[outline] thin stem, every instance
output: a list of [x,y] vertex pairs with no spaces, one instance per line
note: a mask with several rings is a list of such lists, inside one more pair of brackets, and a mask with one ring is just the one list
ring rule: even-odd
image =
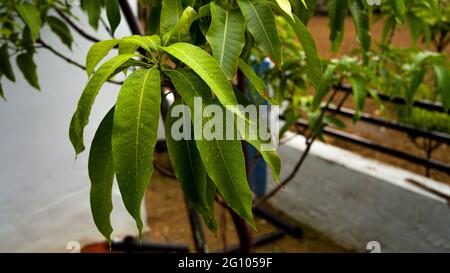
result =
[[100,42],[100,40],[93,36],[89,34],[82,29],[76,24],[66,15],[61,11],[57,9],[55,9],[59,16],[65,21],[76,31],[83,37],[86,39],[96,43],[99,42]]

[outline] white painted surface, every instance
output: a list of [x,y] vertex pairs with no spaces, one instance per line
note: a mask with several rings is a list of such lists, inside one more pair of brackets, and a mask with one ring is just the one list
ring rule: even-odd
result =
[[[38,92],[29,86],[15,66],[17,80],[15,84],[3,79],[2,83],[8,103],[0,102],[0,182],[1,186],[0,197],[0,252],[26,252],[30,251],[45,252],[50,251],[67,252],[66,245],[69,241],[78,241],[83,244],[103,239],[94,225],[90,212],[89,201],[89,181],[87,171],[87,161],[90,142],[100,121],[114,103],[119,87],[106,83],[95,103],[85,137],[87,149],[75,162],[75,154],[68,137],[68,127],[77,102],[87,78],[86,74],[81,70],[56,57],[44,49],[40,49],[35,57],[37,63],[42,92]],[[114,206],[113,216],[114,236],[121,236],[137,233],[134,222],[124,209],[117,187],[113,192]],[[55,46],[61,52],[82,63],[91,44],[73,32],[76,43],[71,53],[46,28],[42,33],[44,41]],[[124,19],[117,31],[118,38],[130,34]],[[100,32],[95,36],[105,39],[109,38],[100,25]],[[85,24],[85,30],[90,28]]]
[[[414,186],[405,181],[411,179],[447,194],[450,190],[448,186],[404,170],[393,167],[320,142],[316,142],[302,168],[293,181],[271,201],[271,204],[303,223],[321,232],[342,246],[364,253],[369,242],[376,241],[380,242],[382,252],[450,252],[450,209],[444,200]],[[293,168],[305,147],[304,137],[296,136],[279,149],[282,159],[282,177],[287,175]],[[270,181],[269,186],[274,187],[274,183]]]

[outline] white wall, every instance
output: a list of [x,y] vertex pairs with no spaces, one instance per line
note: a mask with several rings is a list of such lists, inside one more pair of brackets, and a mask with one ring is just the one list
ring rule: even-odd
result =
[[[405,180],[411,179],[450,196],[450,187],[407,171],[390,166],[320,142],[316,142],[302,168],[291,183],[271,200],[271,204],[285,212],[292,217],[324,234],[342,246],[364,253],[369,242],[376,241],[380,243],[382,252],[450,252],[450,208],[443,199],[420,189]],[[305,148],[304,137],[296,136],[279,149],[282,160],[282,177],[289,173]],[[269,182],[270,187],[274,187],[274,182]]]
[[[86,82],[87,76],[83,71],[54,56],[45,49],[40,49],[35,57],[38,67],[38,71],[42,92],[38,92],[29,86],[15,66],[17,80],[15,84],[3,79],[2,83],[8,102],[0,102],[0,218],[0,252],[45,251],[66,251],[66,243],[74,240],[86,243],[102,239],[91,218],[89,203],[89,181],[87,171],[87,160],[89,148],[75,161],[75,154],[68,137],[69,123],[79,97]],[[97,99],[93,109],[91,119],[86,131],[85,142],[89,144],[100,121],[113,104],[118,92],[118,86],[106,84]],[[80,63],[84,63],[85,56],[91,44],[73,32],[75,43],[72,53],[63,46],[56,37],[46,28],[42,33],[43,40]],[[116,187],[114,195],[113,225],[115,229],[113,235],[120,236],[136,233],[135,224],[125,211]],[[130,34],[124,19],[115,34],[119,37]],[[99,38],[109,38],[100,25]],[[85,30],[90,28],[84,22]]]

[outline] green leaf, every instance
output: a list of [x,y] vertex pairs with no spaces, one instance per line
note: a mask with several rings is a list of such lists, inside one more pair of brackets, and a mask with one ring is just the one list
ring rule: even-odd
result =
[[40,11],[33,5],[29,3],[22,3],[24,4],[16,5],[16,8],[20,16],[27,26],[29,27],[31,35],[32,40],[35,41],[39,38],[40,34],[40,29],[42,24],[40,16]]
[[141,236],[143,224],[140,213],[141,205],[148,183],[153,171],[153,151],[156,144],[160,112],[161,93],[160,92],[160,75],[158,69],[144,69],[135,71],[127,78],[122,87],[117,100],[114,121],[112,139],[112,147],[114,163],[116,170],[117,179],[122,196],[123,201],[127,210],[135,220]]
[[131,35],[133,36],[126,37],[121,40],[121,41],[131,43],[136,45],[142,48],[151,54],[152,50],[157,51],[161,43],[160,39],[157,35],[147,36]]
[[250,83],[262,97],[269,101],[271,105],[278,105],[278,102],[273,98],[269,95],[267,87],[265,83],[255,72],[252,67],[249,66],[244,60],[240,59],[239,64],[239,68],[245,76],[249,81]]
[[320,59],[318,55],[317,48],[314,39],[308,29],[296,15],[293,15],[294,19],[292,20],[287,14],[280,10],[280,13],[282,13],[287,21],[292,27],[294,31],[299,39],[301,43],[306,56],[307,68],[307,75],[309,80],[313,85],[314,87],[318,88],[322,80],[322,68]]
[[406,9],[405,0],[397,0],[393,1],[388,1],[394,13],[395,17],[398,22],[400,22],[402,21],[405,14]]
[[105,4],[106,8],[107,16],[110,26],[111,30],[111,33],[114,34],[121,20],[121,17],[118,0],[105,0]]
[[383,45],[387,45],[389,41],[389,37],[391,36],[393,31],[394,31],[395,21],[394,17],[388,17],[385,21],[385,22],[382,33],[382,43]]
[[354,23],[356,30],[357,35],[357,39],[361,46],[364,52],[368,52],[370,49],[371,43],[370,22],[368,14],[362,1],[364,0],[351,0],[350,8],[353,18]]
[[[276,0],[277,3],[281,9],[293,19],[295,18],[293,16],[291,4],[289,0]],[[306,3],[305,4],[303,0],[303,2],[305,5],[306,8]]]
[[88,52],[86,59],[86,72],[89,77],[93,73],[95,68],[98,64],[109,52],[109,51],[119,43],[119,40],[115,39],[111,39],[113,40],[106,40],[96,43],[92,46]]
[[122,55],[116,56],[104,63],[90,79],[85,87],[78,103],[77,108],[72,118],[69,133],[70,139],[75,149],[77,155],[85,150],[83,137],[84,135],[84,129],[88,122],[92,106],[101,87],[110,77],[112,73],[123,64],[136,55],[133,54]]
[[183,12],[177,23],[173,28],[173,29],[165,34],[163,39],[164,41],[164,45],[166,45],[170,42],[187,42],[191,41],[190,28],[194,20],[196,19],[197,15],[196,11],[191,7],[187,7]]
[[241,113],[233,106],[237,106],[237,100],[234,94],[233,88],[222,70],[217,63],[215,59],[202,49],[196,46],[186,43],[177,43],[167,47],[160,47],[165,51],[189,66],[198,74],[213,91],[221,103],[231,111],[237,114],[238,116],[243,117]]
[[221,7],[213,2],[210,4],[212,20],[210,28],[207,34],[206,38],[212,49],[213,55],[229,80],[231,80],[236,72],[238,65],[241,53],[245,44],[245,21],[240,11],[235,9],[230,11],[222,9]]
[[[268,165],[271,168],[273,177],[276,182],[280,182],[281,162],[279,156],[275,150],[276,149],[267,149],[262,146],[265,145],[271,147],[270,139],[266,140],[262,140],[258,132],[254,132],[254,136],[252,137],[251,129],[250,129],[252,125],[248,123],[245,123],[244,127],[237,125],[240,134],[245,141],[251,144],[254,148],[258,150],[264,160]],[[241,105],[245,107],[249,106],[251,104],[248,100],[242,93],[236,92],[238,100]],[[260,120],[260,117],[257,118]]]
[[89,157],[88,167],[91,184],[90,195],[91,212],[95,223],[98,229],[111,244],[111,239],[110,237],[113,230],[111,224],[110,215],[113,209],[112,198],[112,192],[114,177],[114,167],[112,153],[112,146],[111,142],[114,112],[114,106],[105,117],[99,126],[92,142]]
[[278,33],[274,16],[271,9],[267,4],[261,3],[254,4],[248,0],[238,0],[238,3],[241,10],[247,23],[247,28],[254,37],[257,44],[275,63],[281,63],[281,42]]
[[314,14],[317,4],[317,0],[308,0],[304,1],[302,0],[302,4],[298,3],[298,0],[290,0],[291,2],[292,8],[294,12],[305,25],[307,25],[310,19]]
[[89,0],[82,0],[81,3],[81,8],[87,12],[89,24],[96,30],[98,29],[99,21],[100,21],[101,9],[101,1],[95,0],[97,1]]
[[8,46],[6,42],[0,49],[0,71],[10,80],[14,82],[15,82],[15,76],[13,71],[12,66],[10,62],[10,56],[8,50]]
[[[240,141],[234,140],[213,140],[209,141],[204,138],[196,139],[196,144],[207,172],[216,186],[219,192],[234,211],[254,227],[252,212],[252,194],[247,181],[244,157]],[[181,69],[177,70],[169,70],[165,72],[170,78],[176,89],[190,109],[191,113],[202,112],[209,102],[209,88],[196,74],[188,70]],[[194,97],[203,97],[203,102],[200,108],[194,108]],[[211,117],[203,116],[202,120],[198,120],[193,122],[201,122],[203,125],[210,121]]]
[[349,4],[349,0],[337,0],[333,1],[328,1],[329,26],[330,28],[330,40],[332,43],[332,51],[337,52],[341,44],[344,34],[344,24],[346,16],[348,12]]
[[47,22],[49,25],[51,29],[59,38],[63,44],[64,44],[70,49],[72,48],[73,38],[69,29],[65,22],[54,16],[51,16],[47,17]]
[[18,66],[24,77],[30,85],[39,90],[40,90],[40,87],[36,70],[36,65],[33,60],[33,55],[29,53],[24,53],[20,55],[18,55],[16,61]]
[[161,37],[164,37],[166,33],[169,33],[176,25],[181,17],[183,12],[183,8],[181,0],[163,0],[162,2],[162,6],[160,22],[160,31]]
[[[205,223],[209,224],[208,227],[214,231],[217,229],[213,213],[210,208],[207,197],[207,184],[206,171],[203,165],[200,155],[193,138],[188,139],[174,140],[172,130],[181,128],[176,124],[182,121],[182,130],[189,130],[184,126],[189,126],[192,132],[191,118],[189,111],[173,113],[173,109],[177,106],[181,106],[180,99],[173,104],[169,110],[165,120],[165,131],[167,146],[172,166],[176,176],[181,185],[184,195],[193,206],[200,214],[203,218]],[[181,114],[179,116],[174,114]]]
[[5,96],[4,93],[1,83],[0,81],[0,97],[5,101],[7,101]]
[[348,80],[350,81],[352,87],[353,95],[353,99],[355,103],[355,115],[353,118],[353,122],[356,122],[361,116],[362,112],[364,109],[365,100],[368,94],[367,85],[367,84],[364,78],[360,76],[354,76]]
[[445,67],[440,65],[434,65],[433,68],[435,72],[436,78],[437,88],[437,92],[441,95],[442,105],[447,113],[450,107],[450,74],[449,70]]
[[330,89],[333,82],[333,76],[336,69],[336,65],[328,65],[324,73],[323,79],[313,98],[312,109],[314,111],[318,109],[323,99]]

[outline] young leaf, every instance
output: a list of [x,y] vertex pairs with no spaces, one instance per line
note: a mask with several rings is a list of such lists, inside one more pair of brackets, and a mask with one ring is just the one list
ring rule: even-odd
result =
[[152,50],[157,51],[161,43],[160,38],[156,35],[148,36],[144,36],[134,35],[122,39],[121,41],[134,44],[142,48],[151,54]]
[[15,76],[13,71],[12,66],[10,62],[10,56],[8,50],[8,46],[6,42],[0,49],[0,71],[10,80],[14,82],[15,82]]
[[[213,140],[209,141],[204,138],[196,140],[196,144],[207,172],[216,186],[219,192],[234,211],[254,227],[252,212],[252,194],[246,178],[245,162],[240,141],[234,140]],[[165,72],[170,78],[176,89],[190,109],[192,113],[200,111],[203,112],[204,107],[208,104],[209,99],[208,92],[209,88],[196,74],[188,70],[169,70]],[[202,97],[203,101],[201,109],[194,109],[194,97]],[[196,121],[205,124],[210,121],[210,117],[203,116],[202,120]]]
[[93,73],[95,68],[98,64],[109,52],[109,51],[119,43],[119,40],[115,39],[111,39],[113,40],[107,40],[101,41],[93,45],[88,52],[86,59],[86,72],[89,77]]
[[239,61],[239,57],[245,44],[245,21],[240,11],[235,9],[230,11],[222,9],[221,7],[213,2],[210,4],[212,20],[210,28],[207,34],[206,38],[212,49],[213,55],[229,80],[231,80],[236,72]]
[[190,28],[194,20],[196,19],[197,15],[196,11],[191,7],[187,7],[183,12],[177,23],[173,28],[173,29],[165,34],[163,39],[166,46],[170,42],[189,42],[191,39]]
[[369,17],[364,5],[361,0],[351,0],[350,8],[351,14],[352,12],[353,19],[357,34],[357,39],[361,46],[364,52],[370,51],[371,41],[370,24]]
[[49,25],[51,29],[59,38],[63,44],[64,44],[70,49],[72,48],[73,38],[71,34],[70,30],[66,24],[58,18],[54,16],[48,16],[46,21]]
[[[277,3],[281,9],[293,19],[294,19],[293,16],[291,4],[289,0],[276,0]],[[305,5],[307,4],[303,2]]]
[[443,66],[439,65],[434,65],[433,68],[435,72],[437,85],[437,92],[441,95],[442,105],[447,113],[450,107],[450,71]]
[[231,111],[242,117],[241,113],[231,106],[237,106],[237,101],[232,87],[221,68],[220,68],[215,59],[199,47],[186,43],[177,43],[167,47],[160,47],[165,51],[189,66],[204,80],[216,95],[221,103]]
[[40,90],[40,87],[36,70],[36,65],[33,60],[33,55],[29,53],[24,53],[20,55],[18,55],[16,60],[18,66],[24,77],[30,85],[39,90]]
[[114,169],[112,153],[112,146],[111,141],[114,112],[114,106],[105,117],[99,126],[92,142],[89,157],[88,169],[91,183],[90,198],[91,209],[94,221],[98,229],[109,242],[112,242],[110,237],[113,230],[111,224],[110,215],[113,209],[112,198],[112,190],[114,178]]
[[254,4],[248,0],[238,0],[238,3],[247,23],[247,28],[254,37],[257,44],[268,56],[270,56],[275,63],[281,63],[281,44],[276,25],[275,19],[271,9],[266,3],[260,3]]
[[33,5],[29,3],[25,3],[17,5],[16,4],[16,8],[20,16],[30,30],[32,40],[34,41],[38,39],[40,35],[40,29],[42,24],[39,10]]
[[112,73],[123,64],[136,55],[132,54],[126,54],[113,57],[102,65],[95,74],[91,77],[83,91],[74,114],[71,121],[69,132],[70,139],[75,149],[77,155],[85,150],[83,137],[84,135],[84,129],[88,122],[92,106],[101,87],[108,79]]
[[[184,195],[193,206],[200,214],[203,218],[205,223],[210,224],[208,227],[214,231],[218,228],[208,203],[207,196],[207,190],[206,171],[203,165],[200,155],[193,138],[187,139],[175,140],[172,133],[173,127],[176,122],[184,119],[184,125],[191,127],[191,118],[189,113],[176,113],[182,115],[181,117],[175,116],[171,114],[174,107],[182,105],[179,100],[173,104],[169,110],[165,120],[165,131],[167,146],[173,170],[181,185]],[[183,126],[184,131],[188,129]]]
[[107,16],[110,26],[111,30],[111,33],[114,34],[121,20],[121,17],[118,0],[105,0],[105,4],[106,8]]
[[160,22],[160,31],[161,37],[163,37],[173,29],[176,25],[181,17],[183,12],[183,8],[181,0],[162,0],[162,6]]
[[117,100],[113,126],[112,143],[113,159],[119,186],[126,209],[135,220],[141,235],[143,225],[140,213],[141,204],[150,178],[153,171],[153,152],[157,139],[157,135],[160,113],[160,103],[161,99],[160,88],[160,74],[156,68],[138,70],[134,72],[127,78],[122,87]]
[[244,60],[240,59],[239,64],[239,68],[245,76],[249,81],[250,83],[262,97],[269,101],[271,105],[278,105],[278,102],[273,98],[269,95],[267,87],[263,80],[256,74],[252,67],[249,66]]

